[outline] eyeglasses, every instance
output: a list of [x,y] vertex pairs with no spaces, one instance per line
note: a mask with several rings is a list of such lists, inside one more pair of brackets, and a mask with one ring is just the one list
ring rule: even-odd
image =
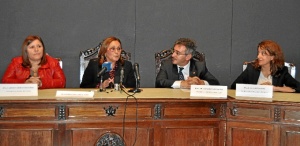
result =
[[117,51],[118,52],[119,52],[123,49],[121,48],[117,47],[119,48],[111,47],[113,48],[108,48],[109,51],[114,52],[116,49]]
[[189,55],[185,53],[183,54],[180,52],[173,49],[171,50],[173,55],[174,52],[176,55]]

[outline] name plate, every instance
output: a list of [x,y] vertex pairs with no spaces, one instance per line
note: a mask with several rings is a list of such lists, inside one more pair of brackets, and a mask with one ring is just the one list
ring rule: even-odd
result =
[[273,96],[273,86],[269,85],[261,85],[245,84],[236,84],[236,96],[253,97],[257,97],[272,98]]
[[38,96],[38,89],[37,84],[0,84],[0,96]]
[[206,85],[191,85],[191,89],[190,96],[195,99],[199,99],[198,98],[194,98],[194,97],[198,97],[213,98],[227,98],[227,86],[214,86],[208,85],[210,86]]
[[94,91],[57,91],[56,93],[56,97],[65,98],[93,98],[94,94]]

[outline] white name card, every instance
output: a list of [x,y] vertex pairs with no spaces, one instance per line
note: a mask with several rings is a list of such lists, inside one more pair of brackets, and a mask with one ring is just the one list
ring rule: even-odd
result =
[[193,97],[203,97],[208,98],[206,97],[221,98],[227,98],[227,86],[216,86],[208,85],[210,86],[206,85],[191,85],[191,89],[190,96]]
[[57,91],[56,93],[56,97],[65,98],[93,98],[94,94],[94,91]]
[[0,84],[0,96],[38,96],[38,89],[37,84]]
[[245,84],[236,84],[236,96],[253,97],[257,97],[272,98],[273,96],[273,86],[269,85],[261,85]]

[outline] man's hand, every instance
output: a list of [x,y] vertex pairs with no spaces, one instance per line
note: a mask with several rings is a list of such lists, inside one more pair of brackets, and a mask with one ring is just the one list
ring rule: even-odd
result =
[[187,80],[190,85],[205,85],[204,81],[200,79],[201,78],[194,76],[196,77],[188,77],[188,79]]
[[181,81],[180,88],[183,88],[188,89],[192,86],[190,85],[205,85],[204,81],[197,77],[188,77],[187,80]]
[[181,80],[180,88],[185,89],[189,89],[190,87],[190,85],[187,80],[183,80],[182,82]]

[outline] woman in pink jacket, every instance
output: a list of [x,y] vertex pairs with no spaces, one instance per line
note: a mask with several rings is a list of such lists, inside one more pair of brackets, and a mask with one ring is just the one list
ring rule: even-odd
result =
[[22,56],[17,57],[13,58],[11,62],[7,68],[2,79],[2,83],[30,83],[38,85],[39,89],[52,88],[65,88],[66,79],[63,71],[59,65],[58,59],[53,58],[45,53],[45,49],[44,44],[42,40],[39,36],[28,36],[24,41],[22,45]]

